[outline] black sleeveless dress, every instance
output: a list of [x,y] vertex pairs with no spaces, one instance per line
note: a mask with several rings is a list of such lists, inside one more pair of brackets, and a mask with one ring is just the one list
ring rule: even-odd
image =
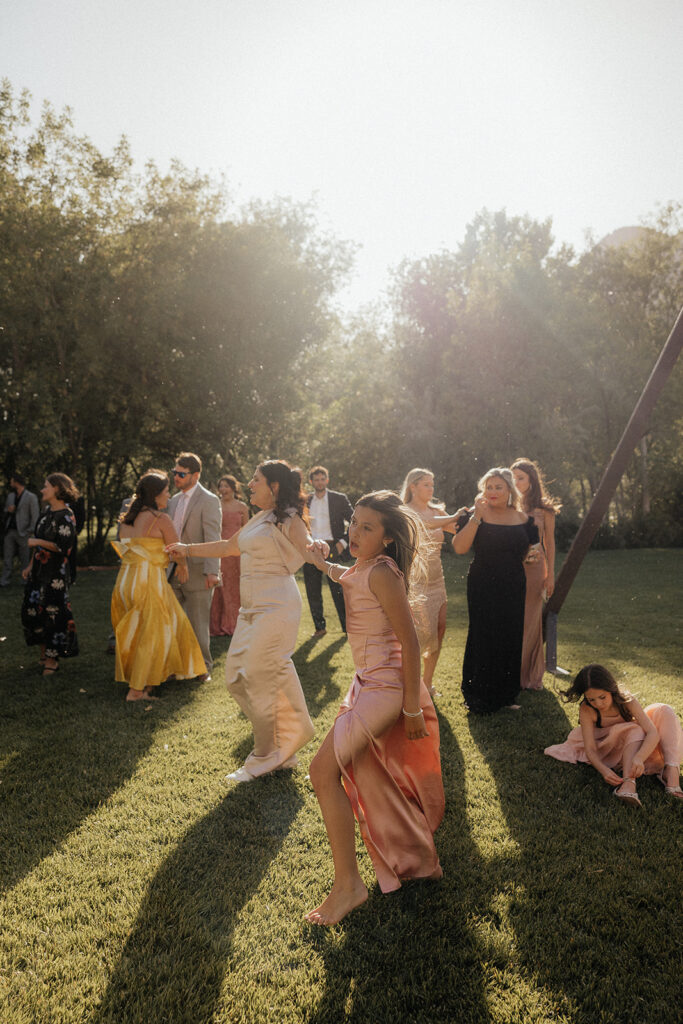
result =
[[[466,706],[474,714],[490,713],[514,703],[520,688],[520,676],[523,636],[526,583],[523,559],[530,545],[539,543],[539,534],[533,518],[529,517],[526,523],[517,525],[479,524],[473,544],[474,558],[469,567],[467,585],[469,628],[463,663],[462,690]],[[469,521],[470,514],[466,513],[457,520],[459,530]]]

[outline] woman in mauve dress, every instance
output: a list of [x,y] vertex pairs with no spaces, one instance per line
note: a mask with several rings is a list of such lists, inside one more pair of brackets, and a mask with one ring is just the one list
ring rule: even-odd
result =
[[333,925],[366,900],[368,892],[359,873],[355,850],[354,814],[383,892],[395,891],[406,878],[438,879],[443,875],[432,836],[443,817],[444,799],[439,752],[439,729],[433,703],[420,677],[420,650],[408,600],[407,583],[414,562],[422,562],[426,535],[421,522],[392,491],[380,491],[362,497],[356,506],[349,529],[349,550],[357,561],[348,569],[315,556],[317,566],[342,584],[346,603],[348,632],[356,673],[334,724],[310,766],[310,778],[320,804],[334,862],[335,881],[328,897],[305,917],[315,925]]
[[[232,636],[235,630],[240,604],[240,558],[221,558],[221,573],[222,583],[214,589],[211,607],[210,624],[210,636]],[[238,532],[246,523],[249,517],[247,505],[239,499],[240,489],[235,476],[225,475],[219,480],[217,488],[221,499],[222,522],[221,539],[227,540]]]
[[683,801],[683,794],[679,781],[681,760],[683,756],[683,731],[675,710],[667,704],[655,703],[643,708],[631,694],[621,689],[609,671],[600,664],[590,664],[580,670],[569,689],[563,695],[565,700],[572,702],[580,701],[579,726],[572,730],[564,743],[547,747],[544,753],[560,761],[589,763],[600,773],[607,784],[614,787],[614,795],[626,803],[640,807],[641,803],[636,790],[636,779],[643,775],[655,775],[664,787],[666,795]]
[[536,463],[526,458],[518,458],[511,468],[516,487],[521,497],[523,511],[533,519],[538,529],[543,557],[535,562],[525,563],[526,583],[523,644],[520,682],[522,689],[542,690],[545,665],[543,645],[543,612],[544,598],[549,599],[554,590],[555,537],[555,517],[561,508],[561,503],[546,493],[542,472]]

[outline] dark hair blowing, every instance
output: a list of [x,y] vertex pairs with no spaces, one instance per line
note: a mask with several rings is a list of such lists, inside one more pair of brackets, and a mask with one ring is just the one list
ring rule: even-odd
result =
[[561,504],[559,500],[552,497],[547,493],[542,471],[536,462],[524,457],[520,457],[510,466],[512,472],[516,469],[526,473],[529,478],[530,486],[525,494],[520,493],[523,509],[529,516],[538,507],[557,515],[561,509]]
[[138,515],[145,509],[150,509],[157,513],[156,497],[163,492],[165,488],[169,486],[168,476],[161,470],[149,470],[139,479],[132,502],[128,509],[119,519],[122,524],[133,525]]
[[420,517],[404,504],[395,492],[388,490],[381,490],[362,495],[355,507],[366,507],[378,512],[386,535],[391,538],[391,542],[386,548],[386,554],[394,560],[403,575],[407,593],[410,589],[411,575],[415,577],[415,569],[419,569],[421,575],[424,570],[426,549],[424,545],[428,535]]
[[46,479],[49,484],[56,489],[56,496],[58,500],[66,502],[75,501],[79,496],[79,491],[71,478],[67,474],[56,472],[48,475]]
[[302,490],[302,474],[300,469],[291,467],[285,460],[267,460],[259,465],[257,469],[265,478],[272,489],[273,484],[278,484],[278,490],[275,501],[274,511],[277,523],[283,523],[288,517],[288,510],[293,508],[302,519],[306,520],[305,509],[305,495]]
[[[633,716],[628,706],[631,699],[630,694],[622,692],[618,684],[608,669],[599,664],[589,664],[581,669],[577,674],[568,690],[563,692],[562,696],[565,701],[571,702],[584,701],[593,707],[585,696],[586,691],[590,689],[599,689],[610,693],[621,717],[626,721],[633,721]],[[597,724],[600,728],[600,714],[597,708],[593,708],[597,715]]]

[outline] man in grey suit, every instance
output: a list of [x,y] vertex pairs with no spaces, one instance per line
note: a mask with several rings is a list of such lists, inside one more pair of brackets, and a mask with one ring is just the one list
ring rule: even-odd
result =
[[[221,535],[222,517],[220,499],[198,483],[202,466],[200,457],[192,453],[184,452],[177,457],[173,471],[174,483],[178,491],[170,500],[167,511],[173,521],[178,536],[183,543],[202,543],[220,541]],[[209,680],[212,666],[209,635],[210,608],[214,588],[220,581],[220,560],[216,558],[191,559],[187,560],[189,575],[188,583],[180,584],[173,575],[171,581],[178,600],[183,607],[193,628],[203,654],[207,671],[200,679]]]
[[8,586],[10,582],[15,554],[18,556],[22,570],[28,566],[30,559],[28,540],[33,533],[39,514],[39,504],[36,495],[26,489],[25,477],[16,472],[10,479],[10,491],[5,503],[5,530],[3,548],[3,571],[0,580],[0,586]]

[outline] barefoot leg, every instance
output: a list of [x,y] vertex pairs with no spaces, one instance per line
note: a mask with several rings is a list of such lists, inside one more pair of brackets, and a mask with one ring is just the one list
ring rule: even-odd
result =
[[439,611],[437,630],[437,640],[438,644],[437,649],[424,657],[423,662],[423,681],[430,695],[437,696],[433,691],[433,678],[441,649],[446,627],[446,604],[443,604]]
[[130,688],[127,694],[126,699],[127,702],[130,702],[147,699],[144,690],[137,690]]
[[317,907],[305,915],[308,922],[319,925],[330,925],[336,923],[367,899],[367,890],[359,874],[355,850],[355,823],[352,808],[341,782],[341,775],[334,751],[333,734],[331,729],[311,764],[310,777],[319,801],[333,857],[335,876],[333,887],[326,899]]

